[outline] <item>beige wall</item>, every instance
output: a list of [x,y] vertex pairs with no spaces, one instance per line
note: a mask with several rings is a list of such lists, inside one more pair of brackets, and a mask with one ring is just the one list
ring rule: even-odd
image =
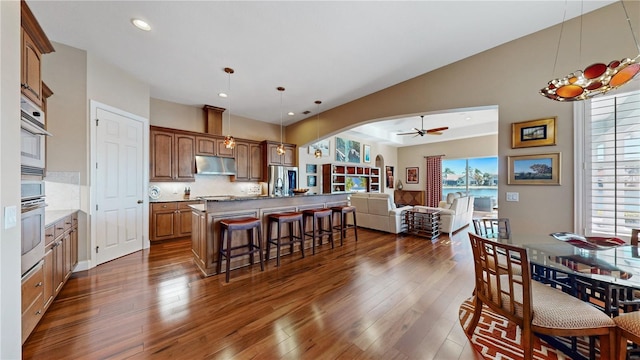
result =
[[42,68],[43,80],[55,94],[48,99],[47,106],[47,128],[54,136],[47,138],[47,171],[75,171],[80,172],[80,185],[88,185],[89,144],[88,137],[89,131],[87,115],[88,111],[87,90],[87,55],[86,51],[58,43],[52,43],[56,51],[42,57]]
[[[440,142],[421,145],[398,148],[398,165],[396,178],[402,180],[404,190],[424,190],[426,182],[426,163],[425,156],[444,155],[444,159],[475,158],[497,156],[498,152],[498,135],[485,136],[444,142]],[[414,167],[419,166],[419,184],[407,184],[406,179],[406,167]]]
[[[638,52],[619,2],[593,12],[584,15],[582,38],[589,40],[583,44],[582,51],[578,51],[579,18],[565,24],[565,34],[577,34],[564,36],[555,72],[552,74],[560,29],[559,25],[508,43],[333,109],[321,114],[328,121],[327,128],[321,130],[321,135],[336,132],[363,122],[386,117],[476,106],[499,105],[499,131],[498,144],[500,188],[500,216],[511,218],[513,232],[546,234],[553,231],[572,230],[574,213],[573,162],[573,104],[555,102],[540,96],[538,92],[552,76],[559,77],[590,64],[635,56]],[[561,152],[563,159],[561,169],[563,183],[559,186],[541,186],[507,185],[506,156],[536,153]],[[557,115],[558,129],[557,145],[541,148],[511,149],[511,123]],[[311,142],[315,134],[304,131],[304,126],[314,118],[287,127],[287,137],[296,139],[301,143]],[[503,202],[506,191],[520,193],[520,202]],[[625,2],[629,14],[640,14],[640,2]],[[631,16],[636,37],[640,39],[640,16]]]
[[[206,123],[204,111],[201,107],[180,104],[159,99],[151,98],[150,104],[151,108],[150,124],[152,125],[197,132],[206,132]],[[231,127],[229,131],[229,122],[226,111],[223,114],[223,132],[225,135],[231,133],[234,137],[239,138],[259,141],[266,140],[280,141],[280,129],[279,125],[257,121],[252,119],[231,115]]]
[[8,206],[16,207],[18,225],[5,230],[4,216],[0,216],[0,359],[21,359],[21,320],[20,261],[21,257],[20,234],[20,117],[19,106],[20,100],[18,86],[20,79],[20,1],[0,1],[0,76],[1,80],[0,89],[0,206],[2,215]]

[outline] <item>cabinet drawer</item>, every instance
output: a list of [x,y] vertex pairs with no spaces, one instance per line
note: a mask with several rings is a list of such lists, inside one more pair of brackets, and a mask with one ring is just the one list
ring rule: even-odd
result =
[[78,225],[78,212],[75,212],[71,215],[72,227],[77,227]]
[[70,229],[71,229],[72,225],[72,216],[70,215],[61,220],[61,221],[65,230],[66,231]]
[[178,203],[178,209],[182,210],[186,209],[188,210],[192,209],[188,206],[191,205],[200,204],[200,201],[184,201]]
[[40,320],[43,314],[43,294],[41,291],[38,297],[39,301],[32,303],[22,314],[22,343],[24,343]]
[[165,203],[152,203],[151,206],[152,211],[156,211],[173,210],[177,210],[177,203],[175,202],[167,202]]
[[22,312],[24,313],[30,305],[32,305],[36,299],[40,299],[39,305],[40,309],[43,305],[42,301],[43,287],[43,283],[44,279],[42,263],[40,263],[38,267],[30,274],[24,279],[21,286],[22,306]]
[[65,218],[58,220],[54,225],[54,238],[57,238],[61,236],[67,229],[65,223],[66,221],[67,223],[67,219],[65,216]]
[[45,246],[49,245],[55,238],[55,225],[48,226],[50,227],[45,228]]

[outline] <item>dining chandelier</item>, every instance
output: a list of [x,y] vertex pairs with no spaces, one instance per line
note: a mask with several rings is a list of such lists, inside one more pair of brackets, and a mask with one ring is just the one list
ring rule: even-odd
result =
[[[541,95],[553,100],[564,102],[565,101],[578,101],[588,99],[598,95],[602,95],[627,83],[640,73],[640,47],[634,33],[624,2],[620,1],[623,9],[634,41],[639,54],[634,58],[626,58],[619,60],[613,60],[607,64],[603,63],[596,63],[589,66],[582,70],[577,70],[563,77],[554,79],[548,82],[547,86],[538,91]],[[560,47],[560,41],[565,22],[563,18],[556,56],[556,64]],[[580,34],[580,42],[582,42],[582,34]]]
[[226,135],[223,142],[226,148],[231,149],[235,147],[236,143],[234,137],[230,135],[231,133],[231,94],[230,96],[231,88],[231,83],[230,78],[234,71],[232,68],[227,67],[223,69],[228,75],[228,89],[227,93],[228,103],[228,126],[227,130],[228,135]]

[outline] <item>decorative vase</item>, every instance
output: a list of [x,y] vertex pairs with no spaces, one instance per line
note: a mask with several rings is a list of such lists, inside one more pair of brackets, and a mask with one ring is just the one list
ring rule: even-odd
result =
[[397,188],[398,190],[402,190],[403,189],[403,185],[401,181],[399,180],[398,179]]

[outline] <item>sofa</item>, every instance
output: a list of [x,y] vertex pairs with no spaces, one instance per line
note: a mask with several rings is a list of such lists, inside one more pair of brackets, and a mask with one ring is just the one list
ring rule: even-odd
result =
[[440,231],[446,233],[450,234],[470,224],[473,218],[474,204],[474,196],[468,196],[460,192],[455,193],[449,193],[445,200],[439,202],[439,204],[437,208],[423,206],[416,206],[415,208],[431,209],[440,210]]
[[396,234],[407,230],[404,224],[402,212],[414,208],[411,206],[396,207],[394,203],[393,198],[390,194],[378,193],[366,193],[355,193],[351,195],[351,205],[356,207],[357,225],[361,227],[383,231]]

